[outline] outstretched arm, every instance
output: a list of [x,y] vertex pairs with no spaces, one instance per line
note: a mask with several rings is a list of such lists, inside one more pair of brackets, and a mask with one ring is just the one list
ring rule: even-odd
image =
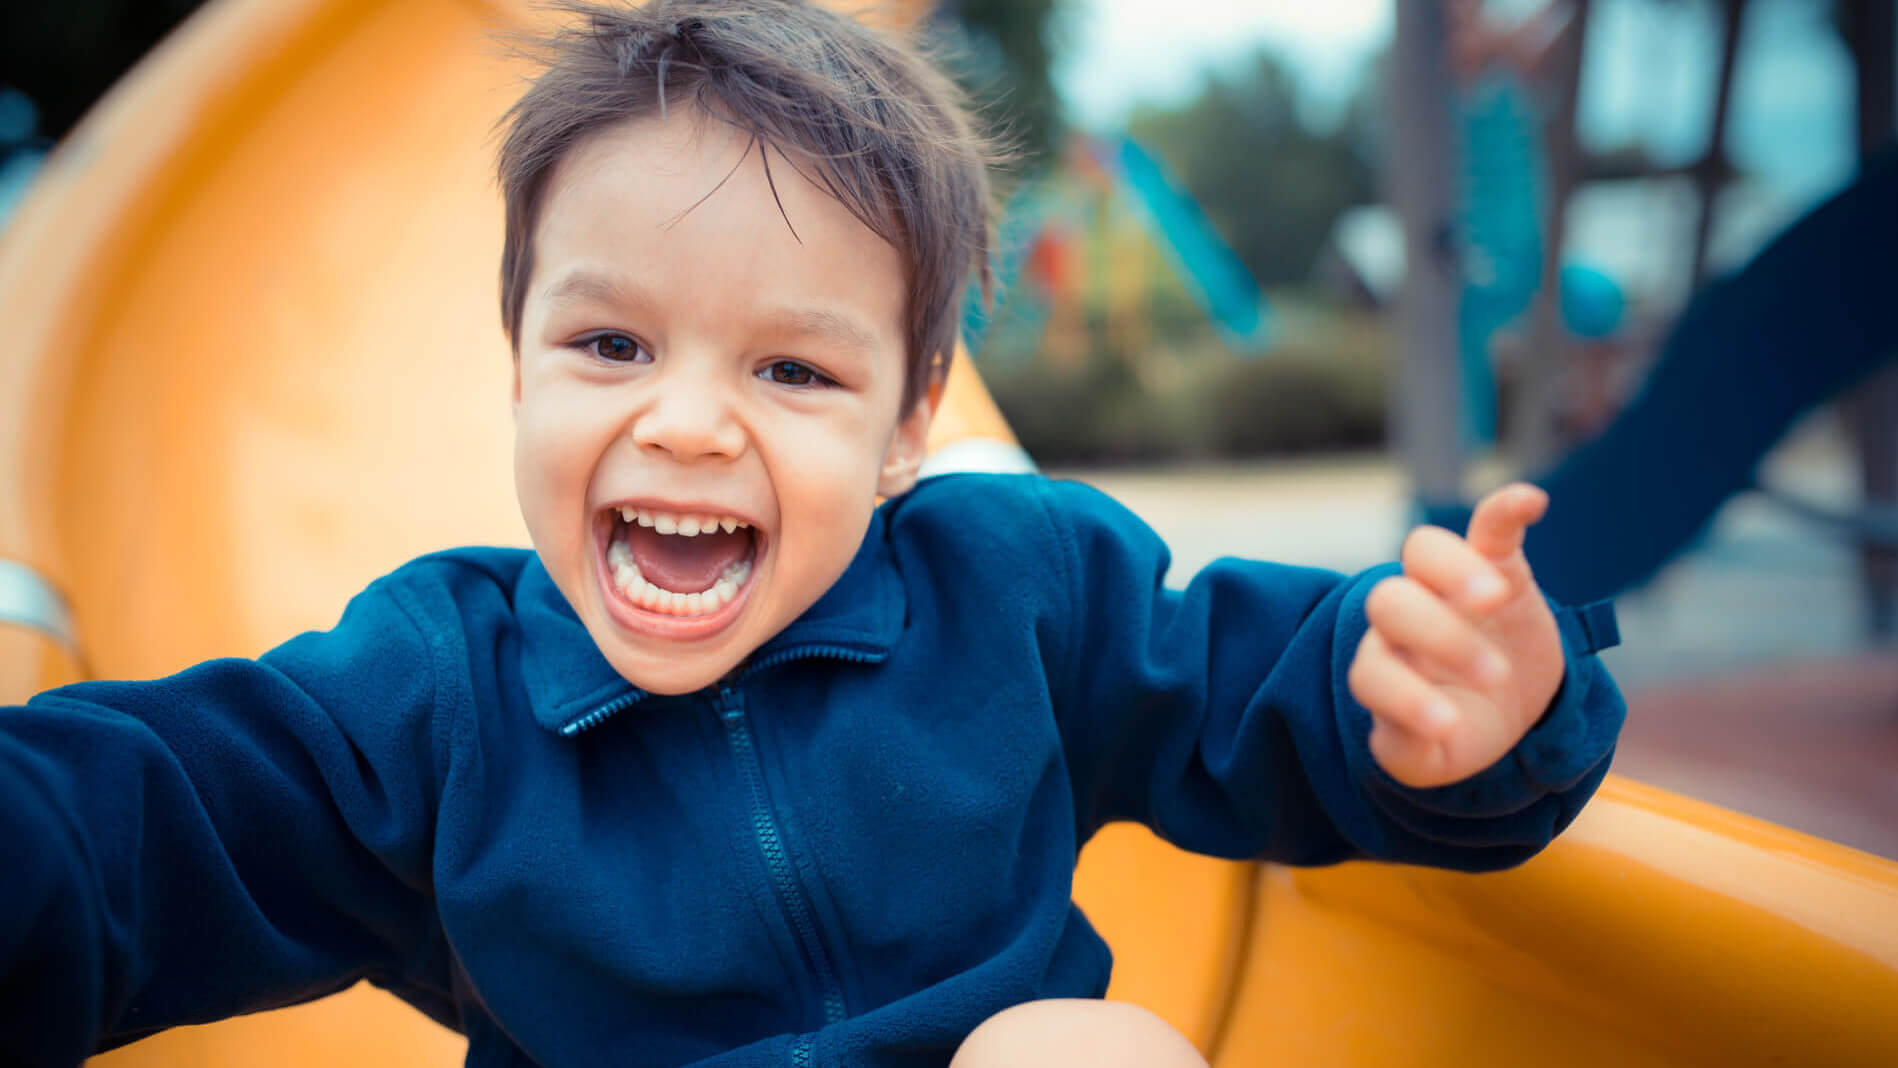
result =
[[43,694],[22,707],[0,709],[0,1035],[0,1063],[71,1066],[94,1052],[176,1024],[199,1022],[316,997],[366,977],[384,981],[441,1017],[454,1011],[445,995],[431,1003],[427,977],[446,973],[428,892],[436,695],[431,652],[386,593],[371,588],[331,633],[303,635],[257,661],[215,660],[166,679],[137,683],[86,683]]
[[[1056,701],[1083,835],[1115,819],[1140,821],[1183,848],[1214,855],[1316,864],[1364,856],[1475,871],[1507,866],[1531,856],[1569,823],[1605,775],[1625,706],[1593,652],[1599,642],[1581,618],[1543,603],[1526,573],[1467,555],[1499,557],[1529,519],[1535,490],[1517,491],[1498,500],[1492,542],[1444,553],[1446,533],[1422,535],[1406,555],[1415,575],[1388,586],[1390,566],[1349,577],[1325,571],[1229,559],[1210,564],[1181,591],[1163,588],[1167,551],[1150,529],[1110,499],[1078,485],[1053,483],[1049,509],[1071,549],[1076,608],[1057,675]],[[1503,583],[1451,608],[1428,590],[1486,575]],[[1478,685],[1465,679],[1487,650],[1506,658],[1504,673]],[[1451,707],[1449,734],[1424,726],[1420,719],[1438,698]],[[1353,668],[1377,618],[1384,621],[1369,646],[1381,652]]]

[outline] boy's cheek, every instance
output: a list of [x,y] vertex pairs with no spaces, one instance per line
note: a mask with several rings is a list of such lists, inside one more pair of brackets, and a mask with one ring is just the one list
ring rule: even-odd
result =
[[514,458],[514,475],[517,500],[531,541],[544,560],[552,564],[558,559],[581,556],[590,533],[590,518],[586,506],[588,478],[592,466],[583,437],[561,433],[543,406],[525,405],[517,418]]
[[515,405],[515,449],[517,474],[524,476],[537,470],[544,477],[580,477],[592,468],[611,443],[615,434],[611,413],[582,391],[528,383],[526,398]]

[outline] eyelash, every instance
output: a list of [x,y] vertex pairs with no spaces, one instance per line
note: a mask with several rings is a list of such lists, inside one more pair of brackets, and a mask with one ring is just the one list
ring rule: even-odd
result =
[[[624,334],[612,333],[605,333],[579,339],[573,343],[573,347],[587,353],[597,359],[607,363],[623,364],[636,362],[638,354],[646,354],[650,359],[650,353],[642,343]],[[628,347],[621,351],[632,354],[626,357],[610,355],[600,350],[601,342],[624,342]]]
[[[758,372],[758,376],[768,381],[795,389],[816,389],[837,386],[837,382],[801,361],[789,359],[776,359],[767,364]],[[794,369],[793,373],[808,376],[803,382],[785,382],[778,379],[775,374],[780,369]]]
[[[650,360],[651,354],[642,343],[624,334],[603,333],[576,340],[572,346],[604,362],[615,364],[638,363],[638,356],[643,354]],[[758,378],[796,389],[812,389],[834,387],[838,382],[801,361],[784,358],[771,361],[758,371]],[[627,347],[618,351],[633,354],[626,358],[610,355],[600,349],[603,342],[624,343]],[[778,379],[776,372],[788,368],[793,375],[808,376],[802,381],[789,382]]]

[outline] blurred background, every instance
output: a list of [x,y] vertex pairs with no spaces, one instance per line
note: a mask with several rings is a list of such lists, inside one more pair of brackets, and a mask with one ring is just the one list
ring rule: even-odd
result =
[[[1898,383],[1890,366],[1898,310],[1898,187],[1889,162],[1898,106],[1898,29],[1891,0],[939,0],[927,22],[983,111],[1021,150],[1005,181],[999,292],[987,307],[972,294],[964,325],[970,352],[1026,450],[1047,471],[1096,483],[1144,515],[1174,546],[1176,579],[1226,553],[1353,570],[1388,559],[1416,520],[1458,523],[1465,503],[1510,477],[1533,477],[1556,492],[1556,508],[1531,555],[1550,588],[1571,601],[1616,596],[1625,643],[1606,655],[1634,708],[1617,770],[1862,848],[1898,858]],[[199,5],[189,0],[14,0],[0,7],[0,232],[51,151],[113,83]]]

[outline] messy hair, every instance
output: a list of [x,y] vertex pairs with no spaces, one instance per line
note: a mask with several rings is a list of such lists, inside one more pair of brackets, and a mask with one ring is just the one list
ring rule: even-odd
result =
[[655,0],[638,7],[560,0],[554,6],[573,20],[531,49],[546,66],[507,114],[498,170],[507,213],[500,282],[503,326],[518,357],[523,307],[535,260],[533,239],[551,176],[560,161],[587,137],[619,124],[685,104],[747,132],[759,147],[772,148],[898,251],[907,273],[905,413],[942,374],[955,345],[963,296],[972,277],[989,294],[993,225],[988,173],[998,150],[976,133],[961,93],[913,41],[801,0]]

